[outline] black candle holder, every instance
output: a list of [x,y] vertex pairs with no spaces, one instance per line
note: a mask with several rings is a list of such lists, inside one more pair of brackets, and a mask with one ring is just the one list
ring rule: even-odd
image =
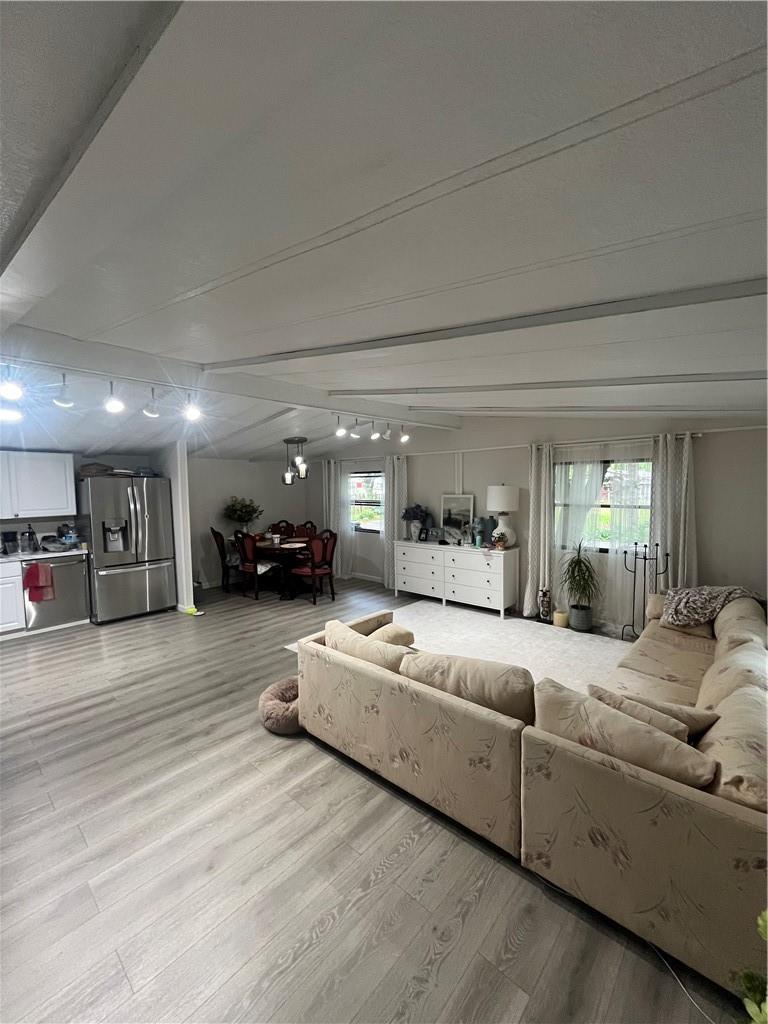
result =
[[[637,630],[635,624],[637,615],[636,600],[636,593],[640,569],[639,562],[642,566],[642,584],[643,606],[641,631],[646,625],[646,608],[647,598],[650,593],[656,593],[657,579],[668,571],[669,553],[664,554],[664,566],[659,569],[659,543],[653,545],[653,554],[649,554],[649,545],[644,544],[640,552],[638,542],[634,542],[634,553],[630,556],[632,564],[628,564],[629,551],[624,549],[624,568],[633,575],[632,594],[632,623],[622,626],[621,639],[626,639],[625,632],[630,630],[632,634],[631,639],[637,639],[640,634]],[[648,589],[651,584],[653,589]]]

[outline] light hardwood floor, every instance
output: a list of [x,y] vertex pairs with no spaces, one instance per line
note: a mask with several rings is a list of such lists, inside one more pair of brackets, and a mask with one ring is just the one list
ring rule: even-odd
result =
[[[171,613],[100,627],[85,627],[0,644],[2,715],[2,1021],[323,1021],[628,1022],[699,1022],[705,1020],[647,945],[522,870],[516,862],[313,740],[271,736],[257,721],[257,697],[267,683],[295,671],[296,658],[282,646],[321,627],[328,617],[344,618],[407,602],[373,584],[340,584],[338,601],[279,603],[275,597],[212,596],[201,619]],[[678,964],[681,979],[716,1024],[743,1019],[736,1001]]]

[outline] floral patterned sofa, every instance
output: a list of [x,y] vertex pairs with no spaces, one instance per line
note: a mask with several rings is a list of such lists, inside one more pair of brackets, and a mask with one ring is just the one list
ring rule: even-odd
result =
[[[599,681],[606,689],[716,711],[721,719],[694,744],[721,764],[714,782],[705,790],[693,788],[533,727],[524,729],[522,747],[522,864],[734,992],[739,992],[738,974],[745,968],[765,971],[765,946],[756,931],[756,917],[766,904],[766,830],[765,797],[766,723],[766,619],[758,602],[741,598],[725,607],[709,630],[699,627],[689,631],[662,626],[660,604],[648,608],[650,623],[608,679]],[[742,762],[759,775],[762,764],[762,788],[746,793],[737,786]]]

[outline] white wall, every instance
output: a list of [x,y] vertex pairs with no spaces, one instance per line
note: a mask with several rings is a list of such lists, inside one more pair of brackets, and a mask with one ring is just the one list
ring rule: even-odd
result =
[[171,495],[175,556],[175,564],[177,591],[177,609],[185,612],[194,610],[193,579],[191,552],[187,449],[186,440],[179,440],[161,449],[155,456],[153,467],[171,482]]
[[[211,525],[229,537],[237,525],[223,518],[222,509],[231,496],[250,498],[264,508],[264,514],[252,528],[262,530],[277,520],[284,518],[295,523],[316,517],[307,514],[307,488],[311,481],[297,481],[290,487],[283,485],[280,480],[283,462],[255,462],[210,458],[189,458],[188,463],[193,576],[206,587],[219,585],[221,577],[220,564],[210,530]],[[322,510],[322,487],[320,483],[320,507]],[[316,475],[320,477],[319,466]]]

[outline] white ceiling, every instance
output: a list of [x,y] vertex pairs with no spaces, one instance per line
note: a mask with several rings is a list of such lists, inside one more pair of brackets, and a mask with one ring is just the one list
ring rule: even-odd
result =
[[[448,340],[358,348],[357,341],[759,278],[765,274],[765,8],[752,3],[183,4],[70,174],[44,209],[2,277],[6,354],[107,372],[162,357],[165,376],[136,369],[137,378],[193,381],[211,404],[211,455],[260,452],[287,433],[328,434],[329,409],[454,426],[442,413],[534,415],[689,412],[762,413],[764,401],[765,307],[761,294],[581,320],[475,335],[471,328]],[[45,424],[74,447],[98,444],[99,415]],[[274,357],[219,374],[187,365]],[[632,378],[660,375],[684,379],[642,384]],[[46,28],[39,16],[26,24],[30,37]],[[262,428],[261,420],[286,408],[296,409]],[[87,384],[96,407],[104,382]],[[352,345],[336,355],[313,349]]]

